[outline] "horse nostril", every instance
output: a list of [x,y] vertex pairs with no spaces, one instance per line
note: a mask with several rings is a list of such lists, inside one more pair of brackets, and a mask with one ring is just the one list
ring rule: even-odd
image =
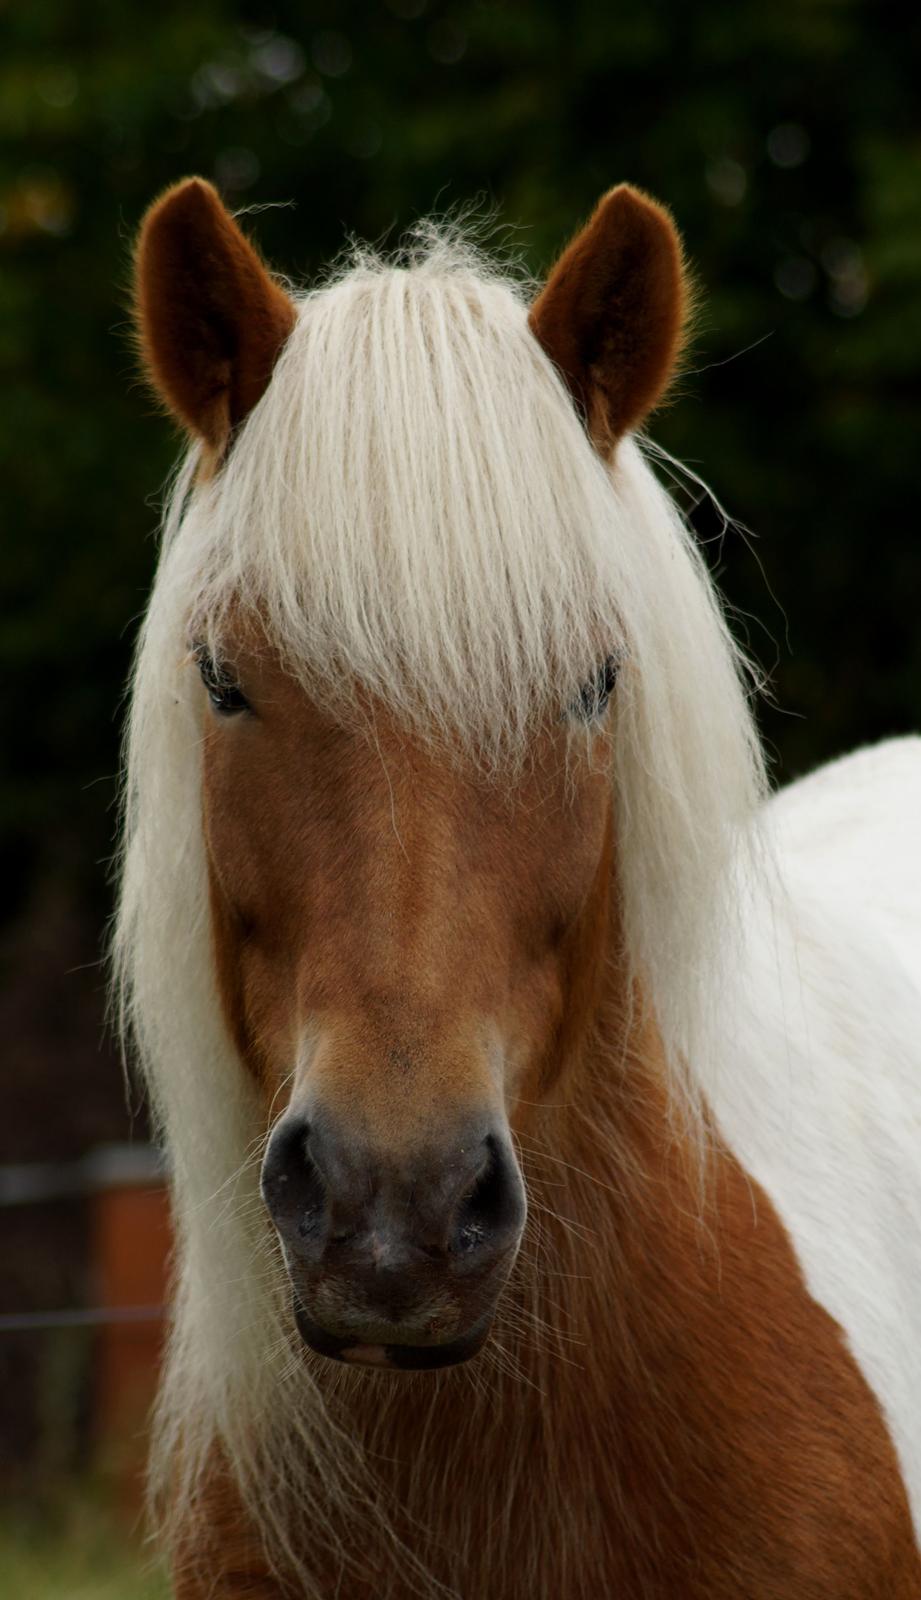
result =
[[455,1250],[462,1254],[474,1251],[487,1243],[495,1252],[515,1242],[523,1224],[525,1207],[523,1186],[511,1154],[495,1135],[489,1135],[484,1142],[487,1150],[486,1162],[472,1189],[461,1202],[455,1221]]
[[261,1189],[266,1206],[279,1232],[294,1245],[307,1244],[318,1231],[325,1211],[325,1191],[318,1167],[309,1152],[310,1124],[302,1118],[285,1118],[278,1124],[270,1138],[262,1168]]
[[269,1138],[262,1169],[261,1194],[283,1245],[290,1269],[309,1273],[322,1266],[359,1296],[418,1292],[420,1282],[439,1257],[445,1270],[483,1272],[516,1248],[525,1216],[524,1187],[508,1138],[500,1131],[436,1151],[421,1151],[415,1161],[389,1160],[338,1133],[318,1114],[310,1119],[289,1111],[280,1120]]

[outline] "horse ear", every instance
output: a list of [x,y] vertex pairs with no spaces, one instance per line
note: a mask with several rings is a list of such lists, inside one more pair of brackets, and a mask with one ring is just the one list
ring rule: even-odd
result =
[[296,318],[292,300],[272,277],[209,183],[194,177],[169,188],[148,210],[139,233],[135,265],[135,315],[144,362],[155,389],[185,426],[219,452],[233,428],[243,421],[266,389],[276,360]]
[[667,210],[629,185],[620,185],[603,196],[590,220],[564,251],[531,309],[530,324],[534,334],[563,377],[601,454],[608,454],[624,432],[637,427],[662,396],[674,372],[682,343],[690,295],[679,236]]

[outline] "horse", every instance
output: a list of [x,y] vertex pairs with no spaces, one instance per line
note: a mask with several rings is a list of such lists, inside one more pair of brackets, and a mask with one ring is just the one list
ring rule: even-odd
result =
[[190,440],[166,504],[162,549],[132,678],[115,959],[121,1022],[143,1069],[170,1166],[176,1241],[170,1338],[154,1426],[150,1488],[178,1599],[507,1600],[904,1600],[921,1595],[921,832],[921,741],[896,740],[863,750],[770,797],[752,712],[757,683],[643,428],[680,364],[691,299],[682,245],[668,210],[627,184],[609,191],[539,287],[463,225],[421,223],[390,256],[360,246],[309,291],[275,277],[207,181],[189,178],[165,192],[145,215],[136,251],[136,328],[148,378]]

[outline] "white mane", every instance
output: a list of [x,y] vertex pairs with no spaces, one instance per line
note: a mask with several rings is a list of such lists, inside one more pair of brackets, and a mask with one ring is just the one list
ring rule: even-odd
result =
[[298,319],[268,387],[212,483],[197,484],[194,455],[181,470],[167,514],[163,555],[137,657],[128,747],[124,871],[115,950],[126,1026],[135,1040],[174,1168],[179,1242],[176,1324],[161,1414],[163,1459],[180,1442],[187,1494],[211,1442],[224,1441],[243,1477],[286,1470],[278,1453],[255,1463],[253,1439],[283,1405],[328,1485],[358,1472],[303,1364],[292,1362],[286,1293],[257,1195],[263,1117],[224,1029],[213,972],[199,789],[200,691],[188,661],[190,635],[219,636],[231,601],[258,605],[268,636],[312,690],[347,709],[355,680],[433,736],[446,729],[498,772],[523,752],[535,715],[567,706],[600,661],[616,652],[623,661],[611,714],[616,718],[614,784],[628,960],[656,1012],[680,1101],[694,1103],[693,1059],[705,1048],[730,904],[730,863],[763,788],[760,757],[734,648],[712,586],[688,532],[634,439],[622,440],[610,470],[594,454],[562,382],[528,329],[525,287],[444,238],[397,266],[364,257],[326,287],[298,298]]

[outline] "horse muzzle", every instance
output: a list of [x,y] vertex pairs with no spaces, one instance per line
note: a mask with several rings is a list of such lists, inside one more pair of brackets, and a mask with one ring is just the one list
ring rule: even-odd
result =
[[340,1133],[320,1113],[307,1118],[288,1111],[272,1131],[263,1165],[262,1194],[280,1239],[292,1287],[295,1321],[305,1343],[317,1353],[338,1361],[393,1370],[425,1370],[463,1362],[476,1354],[487,1338],[495,1308],[518,1250],[526,1214],[524,1185],[506,1125],[467,1124],[440,1148],[386,1155]]

